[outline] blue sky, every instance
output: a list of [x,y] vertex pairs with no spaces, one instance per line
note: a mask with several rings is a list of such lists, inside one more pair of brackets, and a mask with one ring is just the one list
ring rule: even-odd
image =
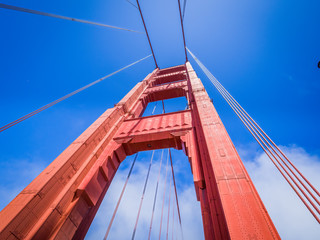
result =
[[[293,158],[303,156],[307,159],[300,165],[307,168],[309,160],[318,167],[320,152],[319,139],[320,69],[316,68],[320,57],[319,9],[320,2],[316,0],[303,1],[273,0],[265,1],[243,0],[212,1],[208,0],[198,1],[188,0],[185,18],[186,41],[189,48],[217,78],[278,144],[286,148]],[[1,48],[0,69],[0,108],[1,112],[0,125],[4,125],[66,94],[149,54],[150,49],[145,35],[110,29],[46,17],[0,9]],[[2,208],[101,114],[120,100],[132,87],[154,69],[154,62],[150,59],[136,65],[0,134],[1,155],[0,160],[0,195]],[[0,2],[17,6],[144,31],[138,11],[124,0],[112,1],[97,0],[93,1],[24,1],[13,0]],[[163,68],[185,63],[177,1],[162,0],[140,1],[159,66]],[[202,80],[236,147],[251,170],[261,170],[264,165],[259,163],[263,156],[251,137],[193,60],[189,60]],[[277,203],[266,198],[268,211],[272,211]],[[179,102],[172,101],[167,104],[179,110],[183,105]],[[316,179],[311,169],[308,177]],[[253,168],[251,163],[257,163],[258,168]],[[177,153],[177,158],[183,159],[183,155]],[[189,188],[181,186],[181,192]],[[263,180],[257,177],[256,184]],[[294,225],[287,219],[289,227]],[[276,222],[276,213],[272,218]],[[286,234],[283,229],[280,234]]]

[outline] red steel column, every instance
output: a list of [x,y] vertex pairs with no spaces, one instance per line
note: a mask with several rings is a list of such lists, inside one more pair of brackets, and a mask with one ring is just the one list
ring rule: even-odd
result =
[[72,239],[73,237],[80,239],[84,237],[120,163],[127,156],[121,144],[116,143],[113,138],[118,129],[126,118],[135,113],[133,109],[150,82],[159,70],[156,69],[140,82],[113,108],[107,110],[35,179],[10,203],[0,212],[0,239]]
[[[192,112],[193,124],[196,132],[198,145],[197,146],[200,153],[200,159],[196,163],[199,169],[202,169],[204,177],[204,187],[200,190],[206,190],[200,194],[200,198],[203,216],[205,237],[208,239],[280,239],[278,234],[256,190],[242,162],[207,93],[204,87],[188,61],[186,65],[188,77],[190,106]],[[211,227],[208,218],[208,213],[212,222]],[[207,209],[208,204],[210,210],[209,214]]]

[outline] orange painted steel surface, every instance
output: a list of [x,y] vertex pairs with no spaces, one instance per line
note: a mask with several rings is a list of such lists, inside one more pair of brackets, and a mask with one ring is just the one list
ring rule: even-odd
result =
[[[3,210],[0,214],[0,239],[83,239],[98,209],[121,162],[128,156],[141,151],[173,147],[184,151],[189,158],[193,174],[197,198],[200,202],[203,220],[205,239],[280,239],[280,238],[231,141],[199,78],[195,74],[189,62],[187,64],[161,70],[156,69],[137,85],[113,108],[107,110]],[[189,105],[189,109],[177,112],[141,117],[148,103],[150,102],[183,96],[187,98]]]

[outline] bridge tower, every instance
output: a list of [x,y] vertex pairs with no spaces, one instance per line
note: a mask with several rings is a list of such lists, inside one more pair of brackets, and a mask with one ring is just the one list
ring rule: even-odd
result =
[[[140,82],[117,104],[105,112],[12,201],[0,214],[0,239],[83,239],[98,209],[121,162],[128,156],[141,151],[165,148],[173,148],[183,150],[188,157],[192,170],[197,199],[200,200],[205,239],[280,239],[278,234],[246,170],[204,87],[188,61],[187,64],[165,69],[156,69]],[[190,107],[184,111],[141,117],[149,102],[185,96]]]

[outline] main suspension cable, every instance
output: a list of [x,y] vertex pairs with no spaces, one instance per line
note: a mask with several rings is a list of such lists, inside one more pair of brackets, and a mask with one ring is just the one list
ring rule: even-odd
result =
[[117,203],[115,208],[111,219],[109,224],[105,235],[103,239],[106,240],[108,236],[113,222],[119,206],[125,190],[131,174],[135,163],[138,156],[138,153],[136,153],[136,154],[133,161],[130,169],[126,180],[120,195]]
[[[300,194],[296,188],[297,187],[304,196],[317,212],[320,214],[320,212],[318,208],[310,198],[307,194],[296,181],[297,180],[309,194],[319,205],[319,201],[309,189],[295,173],[291,167],[285,162],[284,157],[294,169],[303,179],[315,193],[319,196],[319,193],[312,185],[293,164],[279,148],[263,130],[231,95],[221,84],[209,71],[194,55],[189,49],[187,49],[197,63],[220,93],[237,115],[258,143],[262,148],[273,163],[295,192],[318,222],[320,223],[319,219],[315,212],[311,208]],[[295,188],[287,177],[289,177],[296,186]],[[286,170],[288,169],[292,174],[292,175]],[[286,168],[282,165],[284,164]],[[284,171],[287,175],[284,174]]]
[[[200,61],[200,63],[209,76],[210,78],[208,79],[212,80],[212,82],[213,84],[218,83],[221,85],[215,85],[219,91],[229,104],[231,107],[233,106],[234,111],[238,111],[235,113],[239,113],[242,117],[246,118],[244,120],[248,125],[254,132],[259,139],[262,144],[270,151],[270,150],[267,145],[266,147],[265,141],[266,142],[281,160],[300,182],[314,198],[313,194],[306,188],[306,187],[296,175],[289,167],[283,159],[275,150],[273,146],[271,146],[262,133],[255,127],[260,126],[255,123],[254,121],[254,123],[249,120],[253,118],[248,119],[249,116],[246,112],[246,115],[243,114],[243,111],[239,110],[239,106],[240,107],[244,110],[235,99],[230,99],[233,97],[227,92],[226,94],[226,90],[221,88],[222,87],[223,87],[214,77],[204,66]],[[316,198],[315,200],[319,205],[319,203]],[[272,152],[270,152],[274,157],[275,159],[275,157]],[[259,137],[262,136],[263,140]],[[282,167],[281,163],[279,163]],[[213,82],[213,81],[217,81],[215,82]],[[285,167],[284,170],[286,170]],[[228,94],[230,95],[225,95]]]
[[178,0],[179,12],[181,24],[182,35],[183,35],[184,48],[186,60],[187,63],[188,59],[186,47],[185,33],[184,30],[183,19],[181,11],[181,7],[180,0]]
[[151,42],[148,32],[144,19],[141,8],[139,2],[139,0],[136,0],[137,4],[141,17],[144,27],[146,35],[147,35],[148,40],[152,53],[156,67],[157,69],[158,67],[158,66],[155,56]]
[[58,103],[82,91],[106,79],[116,74],[117,73],[122,71],[129,67],[134,65],[142,61],[151,56],[151,54],[147,56],[122,68],[114,72],[95,81],[70,93],[46,105],[22,117],[21,117],[14,121],[8,124],[7,124],[0,128],[0,132],[2,132],[11,127],[29,118]]
[[67,20],[71,21],[84,23],[94,25],[110,28],[127,31],[143,34],[144,33],[134,30],[128,29],[110,25],[94,22],[80,19],[69,17],[53,14],[39,11],[25,8],[9,5],[0,3],[0,8],[11,10],[28,13],[45,16],[50,17]]
[[[292,163],[286,156],[270,138],[261,128],[251,117],[242,107],[231,95],[221,84],[205,67],[202,63],[198,60],[201,65],[204,69],[210,78],[209,78],[216,87],[218,90],[226,100],[229,100],[230,104],[235,107],[235,111],[236,111],[242,116],[246,119],[243,120],[250,126],[252,126],[255,133],[263,138],[263,140],[262,141],[260,137],[261,142],[265,144],[266,143],[281,160],[286,166],[290,171],[306,189],[311,196],[312,194],[312,196],[317,203],[320,204],[320,203],[305,185],[298,177],[294,172],[287,164],[284,160],[278,153],[275,149],[274,147],[279,150],[286,159],[294,168],[299,174],[317,194],[319,197],[319,193],[311,184],[302,174]],[[272,145],[267,141],[266,137],[271,141]]]
[[151,168],[154,155],[155,150],[153,150],[149,166],[145,182],[142,194],[140,203],[137,216],[133,232],[132,236],[132,240],[135,238],[135,235],[138,223],[141,210],[143,202],[146,189],[148,181]]

